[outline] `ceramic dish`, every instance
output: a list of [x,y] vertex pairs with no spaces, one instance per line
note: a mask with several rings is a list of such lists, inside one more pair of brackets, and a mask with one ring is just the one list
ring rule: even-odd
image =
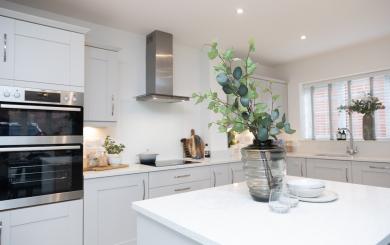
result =
[[338,198],[338,194],[334,192],[329,190],[325,190],[321,195],[315,198],[309,198],[301,197],[297,196],[298,200],[303,202],[320,203],[324,203],[336,201]]
[[308,188],[304,188],[290,187],[289,190],[290,193],[295,196],[307,198],[313,198],[318,197],[324,192],[325,188],[326,187],[312,189]]
[[323,181],[311,179],[294,179],[296,180],[291,180],[287,182],[287,186],[290,188],[299,188],[310,189],[323,188],[325,187],[325,183]]

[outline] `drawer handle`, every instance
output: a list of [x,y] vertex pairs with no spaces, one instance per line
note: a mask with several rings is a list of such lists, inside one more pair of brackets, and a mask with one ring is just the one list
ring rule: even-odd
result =
[[187,174],[183,175],[178,175],[173,178],[184,178],[189,177],[192,175],[190,174]]
[[345,175],[346,173],[345,178],[346,176],[346,182],[349,182],[348,173],[348,168],[345,169]]
[[4,33],[3,38],[4,38],[3,49],[3,62],[7,62],[7,35],[8,34]]
[[369,168],[373,169],[377,169],[386,170],[390,169],[390,167],[383,167],[373,166],[369,166]]
[[233,185],[235,177],[234,175],[234,171],[231,167],[231,182]]
[[0,220],[0,245],[2,244],[2,230],[3,226],[2,228],[2,223]]
[[142,180],[143,186],[143,195],[142,200],[145,200],[146,196],[146,186],[145,179]]
[[188,191],[191,190],[191,187],[184,187],[186,188],[181,188],[173,190],[176,192]]

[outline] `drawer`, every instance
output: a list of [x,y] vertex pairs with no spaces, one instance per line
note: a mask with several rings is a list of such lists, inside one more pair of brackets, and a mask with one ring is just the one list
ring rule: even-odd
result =
[[172,170],[153,172],[149,173],[149,187],[151,188],[165,186],[174,185],[184,183],[197,181],[204,180],[210,180],[210,169],[207,167],[194,167],[192,168],[178,169]]
[[210,180],[202,180],[204,181],[199,181],[168,186],[156,188],[149,189],[149,198],[154,198],[159,197],[176,194],[192,191],[197,190],[208,188],[210,187]]

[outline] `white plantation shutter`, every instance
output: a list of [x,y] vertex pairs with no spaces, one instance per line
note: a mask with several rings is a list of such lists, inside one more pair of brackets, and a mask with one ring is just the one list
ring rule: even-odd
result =
[[337,108],[342,105],[348,105],[351,100],[362,98],[366,93],[371,93],[382,101],[387,109],[375,111],[375,123],[377,139],[390,139],[390,71],[383,72],[373,73],[352,78],[346,78],[325,82],[307,84],[303,85],[302,114],[302,123],[301,127],[303,132],[303,137],[307,139],[334,139],[338,128],[349,127],[349,120],[352,120],[352,130],[355,139],[362,139],[362,119],[363,115],[356,113],[352,113],[351,119],[345,111],[339,112]]

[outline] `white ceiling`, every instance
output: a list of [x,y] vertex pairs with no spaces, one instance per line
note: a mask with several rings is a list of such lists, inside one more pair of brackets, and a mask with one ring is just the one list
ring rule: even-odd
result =
[[[256,58],[261,63],[271,65],[281,64],[309,56],[388,35],[390,35],[390,0],[241,0],[32,0],[10,0],[10,1],[72,17],[141,34],[146,34],[156,29],[173,33],[176,39],[187,44],[200,47],[214,39],[218,40],[226,47],[233,47],[241,52],[245,52],[247,45],[247,40],[251,37],[255,38],[257,47]],[[244,9],[244,14],[238,16],[235,11],[239,7]],[[307,40],[301,41],[299,37],[303,34],[307,36]]]

